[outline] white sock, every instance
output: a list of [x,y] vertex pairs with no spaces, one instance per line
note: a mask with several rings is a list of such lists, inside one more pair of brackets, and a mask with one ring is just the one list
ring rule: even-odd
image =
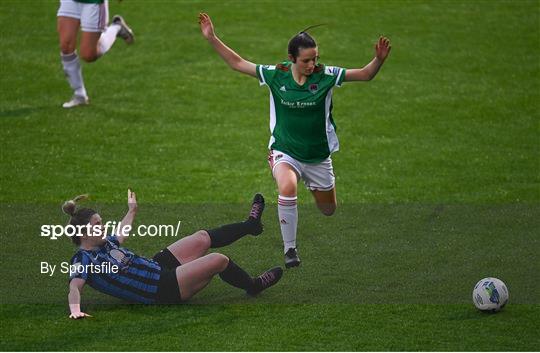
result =
[[296,238],[298,218],[297,205],[297,197],[287,197],[279,195],[278,200],[278,213],[282,236],[284,244],[284,253],[290,248],[296,248]]
[[61,59],[64,71],[66,75],[68,81],[71,87],[74,91],[75,95],[86,97],[87,95],[82,76],[82,72],[80,63],[79,58],[76,52],[69,54],[61,54]]
[[110,24],[106,29],[101,35],[98,44],[98,55],[101,56],[105,54],[113,45],[117,37],[117,33],[120,31],[121,27],[119,24]]

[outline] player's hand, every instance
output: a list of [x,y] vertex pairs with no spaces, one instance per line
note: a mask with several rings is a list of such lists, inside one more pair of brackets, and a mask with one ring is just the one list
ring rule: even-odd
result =
[[70,319],[81,319],[87,317],[92,317],[92,315],[87,314],[83,312],[74,312],[76,313],[71,313],[69,316]]
[[136,195],[135,192],[132,191],[131,188],[128,188],[128,197],[127,195],[128,207],[129,211],[133,211],[133,212],[137,211],[138,206],[137,205]]
[[390,41],[388,38],[384,37],[381,36],[375,46],[376,56],[379,60],[384,61],[387,57],[388,56],[391,49]]
[[205,13],[201,13],[200,12],[198,21],[200,25],[201,31],[203,35],[206,39],[210,39],[216,36],[215,35],[215,34],[213,25],[209,15]]

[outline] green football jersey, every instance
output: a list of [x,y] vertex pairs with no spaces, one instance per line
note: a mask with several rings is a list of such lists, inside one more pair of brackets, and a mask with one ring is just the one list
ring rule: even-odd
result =
[[256,70],[260,85],[268,85],[270,92],[270,125],[271,135],[269,148],[281,151],[304,163],[318,163],[328,158],[330,154],[340,149],[336,133],[336,127],[332,115],[332,94],[334,86],[340,87],[345,77],[345,69],[318,64],[313,72],[303,85],[298,85],[292,75],[292,63],[287,61],[274,66],[266,65],[258,65]]

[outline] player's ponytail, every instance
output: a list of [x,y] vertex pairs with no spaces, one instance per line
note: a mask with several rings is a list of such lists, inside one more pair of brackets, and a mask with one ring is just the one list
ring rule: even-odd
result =
[[[83,195],[79,195],[72,199],[65,202],[62,206],[62,211],[70,216],[69,225],[76,226],[81,225],[81,226],[85,225],[89,223],[92,216],[98,212],[88,208],[81,208],[77,209],[77,202],[82,201],[88,199],[88,194]],[[80,237],[76,236],[72,236],[71,238],[74,243],[78,246],[80,245]]]
[[76,209],[76,202],[88,199],[88,195],[87,194],[83,194],[83,195],[76,196],[76,197],[72,199],[65,202],[62,206],[62,211],[71,217],[73,217],[75,213]]
[[292,58],[295,63],[297,58],[299,54],[300,49],[313,48],[317,47],[316,41],[307,31],[314,28],[321,26],[326,24],[319,24],[313,25],[308,27],[297,34],[292,38],[290,40],[288,44],[288,53]]
[[327,24],[324,23],[319,24],[310,26],[303,30],[304,31],[299,32],[299,34],[302,33],[307,33],[308,30],[318,27],[325,25]]

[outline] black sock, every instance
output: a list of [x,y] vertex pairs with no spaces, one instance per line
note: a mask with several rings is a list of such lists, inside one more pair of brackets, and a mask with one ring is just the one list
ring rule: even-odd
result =
[[248,234],[253,234],[254,229],[259,223],[254,220],[250,219],[244,222],[225,225],[218,228],[207,231],[210,237],[211,241],[210,248],[217,248],[225,246],[230,244],[234,242],[244,236]]
[[229,258],[229,263],[226,269],[219,274],[220,278],[227,283],[235,287],[249,291],[253,291],[255,288],[255,282],[251,276],[245,271],[237,265]]

